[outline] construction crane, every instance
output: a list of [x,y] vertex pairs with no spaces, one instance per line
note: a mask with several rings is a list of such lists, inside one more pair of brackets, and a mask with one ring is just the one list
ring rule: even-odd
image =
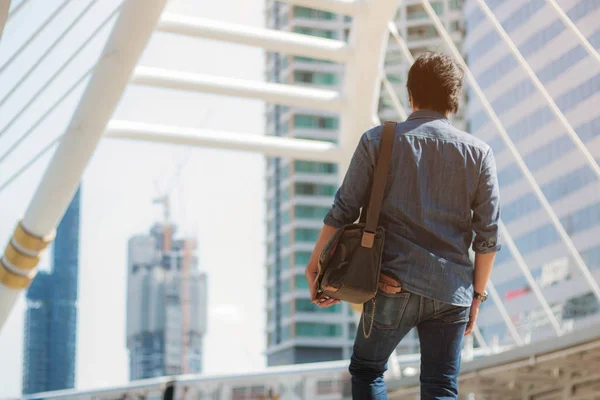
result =
[[[184,239],[183,244],[182,255],[180,287],[180,294],[181,316],[182,327],[181,331],[182,337],[181,365],[180,370],[183,375],[189,372],[189,357],[188,357],[190,342],[190,315],[191,311],[190,294],[191,267],[193,251],[197,248],[194,240]],[[182,158],[177,167],[175,172],[170,178],[166,186],[166,190],[162,192],[156,180],[154,181],[158,196],[153,200],[153,204],[161,204],[163,208],[163,241],[162,246],[163,254],[168,256],[172,251],[173,226],[170,220],[171,215],[170,211],[170,196],[171,192],[177,185],[184,169],[191,157],[191,149],[187,149],[187,154]],[[205,110],[201,125],[204,125],[208,120],[210,116],[209,110]]]
[[158,197],[153,200],[153,204],[162,204],[163,208],[163,238],[162,250],[164,254],[166,254],[171,251],[171,239],[172,235],[170,221],[170,208],[169,193],[167,192],[162,195],[163,196]]
[[[180,295],[181,317],[181,344],[182,342],[180,372],[184,374],[188,373],[189,368],[188,355],[189,350],[190,312],[190,287],[192,252],[193,248],[191,240],[184,239],[183,243],[181,269],[180,274]],[[190,159],[191,152],[188,150],[188,154],[178,166],[177,170],[170,179],[166,190],[162,194],[155,179],[155,185],[159,194],[156,198],[153,199],[153,204],[161,204],[163,208],[162,241],[162,251],[164,256],[177,258],[178,254],[173,254],[173,245],[172,241],[173,233],[173,226],[171,222],[170,195],[182,173],[183,169]]]

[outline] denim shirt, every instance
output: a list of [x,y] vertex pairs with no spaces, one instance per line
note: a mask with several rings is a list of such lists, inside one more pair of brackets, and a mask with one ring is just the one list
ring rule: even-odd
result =
[[[382,271],[399,279],[407,291],[453,305],[470,306],[473,296],[473,263],[469,256],[469,246],[477,253],[498,252],[498,227],[500,215],[499,189],[495,162],[491,148],[487,144],[471,135],[453,127],[445,116],[435,111],[419,110],[410,115],[407,121],[397,124],[390,167],[379,222],[386,234],[382,263]],[[363,133],[342,184],[335,196],[334,204],[323,220],[325,224],[337,228],[356,221],[370,194],[370,186],[378,156],[382,132],[382,125]]]

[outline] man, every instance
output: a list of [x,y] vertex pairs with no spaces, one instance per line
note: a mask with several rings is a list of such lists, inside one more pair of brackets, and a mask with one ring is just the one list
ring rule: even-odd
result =
[[[381,273],[395,280],[403,287],[400,293],[392,294],[379,290],[374,302],[366,302],[356,338],[350,365],[353,399],[387,399],[384,375],[389,357],[403,337],[414,327],[418,329],[421,351],[421,399],[456,399],[458,395],[458,378],[463,337],[472,332],[481,302],[488,298],[485,290],[492,268],[495,254],[498,250],[499,192],[495,162],[490,147],[482,141],[452,126],[447,116],[457,111],[462,91],[464,71],[454,60],[442,53],[426,53],[417,59],[408,74],[407,87],[413,111],[407,121],[397,124],[387,184],[379,221],[386,233]],[[356,221],[367,200],[378,155],[382,132],[382,126],[367,131],[362,137],[331,209],[324,219],[324,225],[306,270],[313,301],[320,307],[329,307],[340,302],[335,299],[318,296],[316,282],[318,257],[327,240],[343,225]],[[371,335],[363,335],[363,320],[369,329],[371,317],[374,321]],[[470,245],[475,253],[474,266],[468,255]]]

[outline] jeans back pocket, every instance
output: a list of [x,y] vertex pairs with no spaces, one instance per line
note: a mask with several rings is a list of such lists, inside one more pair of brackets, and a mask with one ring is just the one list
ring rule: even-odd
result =
[[367,322],[371,319],[373,311],[374,312],[373,325],[379,329],[397,329],[399,325],[409,300],[410,294],[406,292],[402,292],[398,294],[387,294],[379,291],[375,298],[375,302],[370,301],[365,304],[364,312]]

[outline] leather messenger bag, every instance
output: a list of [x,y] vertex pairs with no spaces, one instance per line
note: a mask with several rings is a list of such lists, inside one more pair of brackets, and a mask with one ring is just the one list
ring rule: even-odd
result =
[[327,296],[354,304],[362,304],[375,298],[380,284],[381,262],[385,236],[384,228],[377,225],[384,195],[396,128],[396,122],[386,122],[383,129],[378,158],[371,187],[371,191],[368,206],[363,208],[359,222],[345,225],[337,230],[323,248],[318,261],[318,295]]

